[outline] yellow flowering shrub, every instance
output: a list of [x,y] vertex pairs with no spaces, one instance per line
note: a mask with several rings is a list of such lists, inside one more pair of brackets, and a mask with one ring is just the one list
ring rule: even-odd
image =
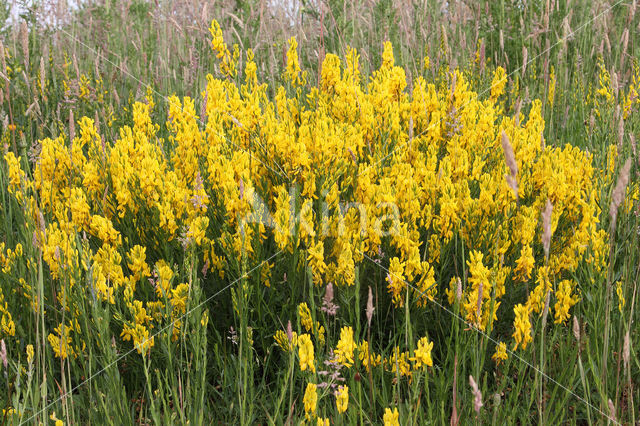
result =
[[[46,335],[52,351],[61,359],[81,358],[85,348],[77,317],[79,302],[70,292],[109,307],[121,344],[149,358],[164,341],[176,342],[183,334],[195,290],[218,296],[238,279],[263,283],[258,290],[243,280],[241,289],[231,295],[230,312],[240,316],[243,293],[251,303],[251,290],[271,295],[299,318],[297,331],[255,329],[294,360],[307,381],[315,381],[328,363],[345,372],[375,371],[409,380],[432,372],[440,349],[421,329],[416,340],[388,344],[365,335],[364,321],[309,301],[330,284],[343,296],[335,303],[349,303],[357,311],[364,282],[375,288],[378,312],[439,311],[433,300],[456,308],[467,325],[491,335],[499,322],[511,342],[499,342],[492,357],[497,364],[508,359],[507,348],[526,350],[534,338],[536,319],[549,309],[558,327],[565,324],[582,293],[572,274],[586,261],[600,274],[607,262],[607,232],[599,228],[601,183],[615,171],[613,162],[605,172],[596,169],[591,153],[568,144],[562,147],[545,146],[542,101],[534,100],[513,118],[505,113],[506,70],[496,68],[488,97],[477,94],[468,73],[454,68],[434,82],[418,75],[410,84],[403,68],[396,66],[391,42],[383,45],[382,64],[368,79],[361,76],[358,53],[349,47],[344,58],[328,53],[324,59],[317,87],[310,87],[300,65],[295,37],[289,40],[282,85],[272,87],[259,81],[252,50],[241,61],[238,45],[229,50],[217,21],[210,28],[220,78],[208,74],[204,91],[194,97],[169,97],[165,123],[160,121],[151,95],[131,106],[132,122],[116,130],[113,140],[104,139],[93,119],[80,118],[77,134],[41,139],[41,151],[30,174],[21,170],[21,158],[8,152],[3,155],[7,189],[24,209],[36,249],[40,250],[49,286],[58,290],[55,297],[67,316],[63,322],[50,323]],[[15,325],[6,300],[7,291],[0,287],[1,336],[15,336]],[[320,384],[307,383],[302,404],[308,419],[316,418]],[[20,273],[12,266],[23,246],[11,251],[0,241],[0,265],[4,274]],[[550,252],[545,256],[541,213],[547,202],[552,203]],[[335,392],[337,412],[347,412],[350,388],[342,384]],[[597,95],[610,101],[609,76],[602,66]],[[399,424],[399,410],[386,408],[384,424]],[[556,83],[554,70],[547,102],[553,106]],[[623,291],[618,286],[619,310],[625,307]],[[26,307],[37,303],[24,291]],[[276,262],[287,263],[288,279]]]

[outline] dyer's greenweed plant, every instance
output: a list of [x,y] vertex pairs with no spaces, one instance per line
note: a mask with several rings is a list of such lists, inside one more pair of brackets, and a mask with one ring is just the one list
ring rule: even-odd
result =
[[[473,84],[477,61],[467,69],[451,68],[435,79],[416,75],[408,87],[405,69],[396,66],[391,42],[384,45],[380,67],[369,77],[361,75],[358,51],[348,48],[343,59],[327,53],[315,87],[300,66],[295,37],[289,41],[282,86],[272,87],[259,80],[253,51],[227,46],[216,20],[210,28],[219,77],[210,76],[198,99],[170,97],[166,122],[160,121],[152,90],[131,105],[132,121],[117,129],[118,138],[104,138],[92,117],[72,118],[70,131],[38,141],[33,165],[11,145],[11,130],[3,132],[3,217],[8,224],[23,221],[23,227],[1,242],[0,334],[12,357],[11,370],[3,357],[9,391],[4,417],[13,421],[59,421],[53,409],[68,422],[84,422],[71,405],[73,400],[90,401],[96,411],[108,410],[114,421],[201,422],[214,415],[206,409],[231,386],[238,397],[223,418],[249,423],[264,416],[273,423],[291,417],[326,424],[343,421],[397,423],[417,419],[422,397],[449,387],[444,366],[454,356],[473,373],[466,408],[457,405],[455,385],[449,412],[481,415],[483,389],[494,388],[493,410],[498,410],[501,393],[524,387],[529,370],[517,381],[507,375],[523,359],[535,364],[540,390],[537,408],[542,422],[553,418],[544,409],[550,359],[536,358],[535,343],[544,354],[545,339],[571,335],[572,315],[585,297],[610,284],[611,240],[616,230],[599,224],[616,176],[624,144],[607,148],[607,164],[595,164],[594,154],[568,143],[561,148],[545,143],[543,107],[554,103],[555,75],[552,67],[549,96],[509,111],[506,70],[496,66],[488,94],[478,94]],[[615,188],[616,211],[627,218],[638,203],[638,184],[634,181]],[[272,409],[257,414],[255,381],[278,382]],[[638,64],[618,115],[621,124],[637,113]],[[90,102],[102,102],[102,82],[80,78],[79,87],[64,86],[65,93],[76,90]],[[602,65],[595,103],[613,108],[609,76]],[[205,374],[210,363],[231,364],[218,378]],[[618,312],[625,313],[625,291],[617,280]],[[591,403],[580,398],[578,410],[591,410]],[[30,381],[37,370],[42,384]],[[428,401],[430,413],[441,406]],[[67,82],[71,61],[63,69]],[[45,377],[56,377],[57,389]]]

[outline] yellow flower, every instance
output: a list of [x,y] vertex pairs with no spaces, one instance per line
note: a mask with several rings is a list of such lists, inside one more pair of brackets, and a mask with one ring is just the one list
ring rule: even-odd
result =
[[91,232],[100,239],[104,242],[112,245],[119,246],[121,242],[121,234],[115,229],[111,220],[102,216],[98,215],[94,215],[91,217],[90,228]]
[[13,320],[12,319],[11,313],[6,310],[5,309],[0,320],[0,327],[5,334],[10,336],[14,336],[15,334],[15,324]]
[[371,367],[379,366],[381,362],[381,355],[372,353],[369,352],[369,345],[368,341],[364,341],[358,345],[358,356],[362,364],[368,372]]
[[494,73],[494,76],[491,87],[491,99],[495,101],[499,97],[504,93],[505,86],[507,81],[505,69],[501,67],[497,67]]
[[347,410],[348,406],[349,396],[349,388],[346,386],[340,386],[336,392],[336,403],[337,409],[339,413],[343,413]]
[[313,328],[313,322],[310,311],[306,303],[302,303],[298,305],[298,314],[300,318],[300,323],[302,324],[306,331],[311,331]]
[[423,365],[428,366],[432,366],[433,362],[431,356],[431,351],[433,347],[433,342],[428,341],[427,337],[423,337],[417,342],[417,347],[414,353],[414,357],[410,359],[415,362],[415,369],[421,368]]
[[322,283],[322,276],[326,271],[327,267],[324,260],[324,245],[323,241],[318,241],[316,244],[311,246],[307,251],[307,260],[311,268],[314,284],[318,285]]
[[171,302],[173,306],[174,311],[183,314],[186,312],[187,298],[189,294],[189,284],[182,283],[178,285],[177,284],[176,288],[171,290],[172,297],[171,298]]
[[330,426],[330,422],[329,418],[322,418],[318,417],[317,420],[317,426]]
[[403,302],[403,292],[406,286],[404,274],[405,262],[401,262],[398,257],[393,257],[390,261],[389,271],[386,279],[388,283],[387,287],[392,296],[395,306],[402,306]]
[[622,288],[622,281],[618,281],[616,284],[616,293],[618,297],[619,301],[619,305],[618,305],[620,313],[623,313],[623,309],[625,305],[626,302],[624,296],[624,292]]
[[72,339],[69,334],[72,330],[64,324],[61,324],[53,330],[57,333],[56,334],[50,333],[48,336],[48,340],[51,345],[52,349],[54,350],[55,356],[64,360],[70,355],[76,356],[76,355],[72,347],[71,348]]
[[64,422],[62,420],[58,419],[55,412],[52,412],[51,416],[50,414],[50,419],[54,421],[55,426],[64,426]]
[[353,353],[356,347],[356,345],[353,339],[353,331],[352,327],[343,327],[341,330],[340,338],[338,342],[337,347],[335,351],[336,358],[339,363],[347,367],[351,367],[354,361],[353,357]]
[[156,285],[156,293],[160,298],[164,297],[171,298],[170,288],[171,290],[171,282],[174,276],[174,272],[172,268],[163,260],[159,260],[155,265],[155,267],[158,279]]
[[527,244],[522,248],[520,256],[516,262],[516,267],[514,271],[516,274],[516,279],[523,281],[530,279],[532,271],[535,265],[535,261],[531,245]]
[[293,84],[300,83],[299,76],[301,69],[298,61],[297,44],[295,37],[291,37],[288,42],[289,44],[289,48],[286,55],[286,68],[285,77]]
[[283,330],[279,330],[274,334],[274,339],[277,345],[283,350],[287,352],[291,352],[298,343],[298,336],[296,332],[292,332],[292,340],[290,341],[286,334]]
[[314,372],[316,371],[314,363],[314,348],[309,334],[303,334],[298,337],[297,343],[299,350],[299,359],[300,367],[301,371],[305,371],[308,367],[310,371]]
[[405,351],[402,353],[397,345],[393,350],[392,355],[385,359],[385,365],[388,371],[394,372],[403,376],[411,376],[411,367],[409,363],[409,352]]
[[27,360],[27,361],[30,365],[33,361],[34,357],[34,348],[32,344],[28,344],[26,348]]
[[138,324],[132,327],[125,323],[121,335],[124,341],[133,340],[134,348],[142,355],[146,355],[154,345],[154,336],[149,337],[149,331],[144,325]]
[[399,413],[396,407],[394,407],[392,411],[390,408],[385,408],[385,412],[383,418],[383,420],[384,426],[399,426]]
[[10,193],[14,193],[15,190],[19,188],[21,184],[21,180],[25,177],[25,172],[21,169],[20,162],[20,157],[16,158],[13,152],[9,152],[5,154],[4,158],[7,163],[8,167],[8,172],[9,182],[8,189]]
[[317,406],[317,398],[318,400],[317,391],[317,385],[312,383],[308,383],[304,394],[303,401],[306,416],[309,420],[311,417],[315,417]]
[[[578,295],[571,295],[572,291],[575,286],[571,280],[564,280],[559,283],[555,294],[557,301],[554,307],[555,311],[555,324],[565,323],[569,316],[569,309],[579,301]],[[622,296],[621,301],[621,306],[619,306],[621,312],[624,305],[624,299]],[[619,281],[618,285],[618,289],[621,290]],[[618,296],[622,295],[619,291]]]
[[548,93],[548,102],[551,107],[554,103],[555,93],[556,82],[555,69],[553,65],[551,65],[550,70],[549,84]]
[[198,217],[193,220],[190,225],[187,232],[187,238],[192,239],[198,247],[201,245],[204,240],[206,242],[205,234],[209,225],[209,218],[205,216],[206,217]]
[[90,222],[90,208],[84,191],[80,188],[73,188],[71,191],[69,201],[69,207],[71,211],[72,219],[72,223],[80,229],[88,229]]
[[129,259],[129,263],[128,265],[134,275],[136,281],[148,277],[150,273],[149,267],[146,262],[146,248],[139,245],[135,245],[130,251],[128,255]]
[[506,344],[503,342],[501,342],[497,345],[495,353],[492,356],[492,358],[496,363],[498,366],[502,360],[503,361],[507,360],[508,356],[506,350]]
[[531,333],[530,312],[529,307],[519,304],[514,307],[515,318],[514,323],[515,330],[513,335],[515,342],[514,351],[521,345],[523,350],[526,349],[527,344],[532,341]]

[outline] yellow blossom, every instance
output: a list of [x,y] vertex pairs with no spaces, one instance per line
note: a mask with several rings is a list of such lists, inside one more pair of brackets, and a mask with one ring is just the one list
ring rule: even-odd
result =
[[[622,286],[622,282],[620,279],[616,284],[616,293],[618,297],[619,302],[618,305],[619,311],[622,315],[625,302],[624,292]],[[577,298],[576,301],[577,303]]]
[[300,370],[303,371],[307,370],[307,368],[312,372],[316,372],[314,361],[314,348],[310,338],[309,334],[303,334],[298,336],[297,343],[299,350],[299,356]]
[[335,352],[337,362],[343,365],[348,367],[352,366],[354,361],[353,357],[353,353],[356,348],[356,345],[353,339],[353,331],[352,327],[343,327],[341,330],[340,337]]
[[505,361],[508,357],[506,349],[506,343],[502,342],[500,342],[496,347],[496,352],[492,355],[492,359],[497,363],[495,364],[499,365],[501,361]]
[[398,409],[394,407],[392,411],[390,408],[385,408],[385,412],[383,418],[383,420],[384,426],[399,426],[399,414]]
[[507,81],[505,69],[501,67],[497,67],[495,71],[493,80],[491,86],[491,98],[495,100],[503,94]]
[[428,341],[427,337],[422,337],[418,342],[415,350],[414,355],[411,359],[415,364],[415,369],[419,369],[423,366],[432,366],[433,362],[431,356],[431,351],[433,347],[433,342]]
[[514,351],[521,345],[522,349],[526,349],[527,345],[532,341],[531,333],[530,312],[528,307],[521,304],[519,304],[514,307],[515,320],[514,325],[515,330],[513,336],[515,340]]
[[26,348],[27,360],[27,361],[30,365],[33,361],[34,357],[34,348],[32,344],[28,344]]
[[312,383],[308,383],[304,394],[303,401],[305,412],[306,417],[309,419],[315,417],[317,408],[317,402],[318,398],[317,393],[317,385]]
[[[555,293],[557,301],[554,307],[555,311],[554,315],[556,324],[565,322],[570,317],[569,313],[569,309],[579,301],[578,295],[571,293],[575,287],[575,284],[570,280],[561,280]],[[624,303],[624,299],[622,297],[622,307]]]
[[282,349],[287,352],[291,352],[298,344],[298,336],[296,332],[292,332],[292,340],[290,341],[286,334],[283,330],[279,330],[274,334],[274,339],[278,345]]
[[348,386],[340,385],[336,393],[336,403],[337,409],[339,413],[343,413],[347,410],[348,406],[349,398],[349,390]]
[[149,267],[146,262],[146,248],[139,245],[134,245],[130,251],[128,255],[130,263],[128,265],[136,280],[144,279],[150,275]]
[[313,320],[311,316],[311,313],[306,303],[302,303],[298,305],[298,314],[300,318],[300,321],[306,331],[312,331],[313,327]]

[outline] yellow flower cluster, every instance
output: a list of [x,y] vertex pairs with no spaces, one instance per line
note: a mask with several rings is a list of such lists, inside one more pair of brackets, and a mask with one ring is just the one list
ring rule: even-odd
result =
[[309,308],[306,303],[301,303],[298,307],[298,315],[300,319],[300,322],[306,331],[311,332],[317,339],[320,345],[323,345],[325,341],[325,330],[324,326],[320,325],[318,321],[314,322]]
[[0,335],[4,337],[5,336],[15,336],[15,324],[13,320],[12,316],[8,308],[8,303],[5,299],[1,287],[0,289],[0,312],[1,316],[0,321]]
[[[351,286],[373,258],[387,268],[386,290],[395,306],[413,303],[424,308],[438,293],[438,282],[448,282],[452,276],[438,276],[452,242],[459,237],[467,252],[468,281],[461,280],[461,304],[466,321],[486,331],[495,320],[504,295],[520,283],[535,280],[536,288],[516,307],[515,342],[524,348],[531,337],[529,316],[540,311],[547,292],[551,292],[556,321],[563,322],[578,299],[574,283],[564,281],[584,259],[601,269],[606,257],[606,233],[598,229],[599,187],[590,154],[575,147],[551,148],[542,143],[543,122],[540,100],[532,101],[527,115],[504,116],[502,99],[508,79],[503,68],[496,69],[489,99],[480,98],[463,72],[451,69],[437,85],[418,75],[408,91],[405,71],[396,65],[391,44],[385,42],[381,66],[367,81],[360,76],[358,52],[348,48],[344,62],[336,55],[326,54],[317,87],[307,88],[299,62],[295,39],[290,40],[285,74],[289,88],[258,84],[253,52],[247,52],[244,83],[238,81],[239,49],[226,47],[219,23],[213,21],[210,32],[223,79],[208,75],[206,87],[198,99],[170,97],[164,136],[152,118],[155,106],[151,95],[132,106],[133,123],[118,129],[116,140],[104,140],[92,119],[81,117],[72,139],[65,135],[40,141],[42,149],[30,179],[19,168],[20,159],[9,153],[4,155],[11,191],[25,191],[18,200],[31,220],[51,277],[74,285],[87,282],[100,301],[121,307],[122,339],[131,339],[141,354],[154,346],[149,330],[179,317],[188,306],[189,286],[178,282],[168,246],[194,251],[203,265],[223,278],[237,258],[256,265],[266,262],[263,249],[268,242],[294,256],[298,272],[308,267],[315,285]],[[353,365],[356,350],[366,348],[366,364],[375,362],[366,342],[356,343],[351,327],[342,328],[335,353],[341,365]],[[544,266],[539,215],[548,199],[553,205],[551,251]],[[430,365],[424,341],[414,355],[397,350],[387,365]],[[300,347],[306,368],[313,370],[313,345],[300,335],[295,342],[276,333],[276,341],[284,348]],[[325,330],[301,307],[301,325],[321,343]],[[503,149],[506,136],[514,156],[508,167]],[[268,262],[259,273],[273,291]],[[53,335],[64,343],[67,328]],[[180,322],[171,331],[176,339]]]

